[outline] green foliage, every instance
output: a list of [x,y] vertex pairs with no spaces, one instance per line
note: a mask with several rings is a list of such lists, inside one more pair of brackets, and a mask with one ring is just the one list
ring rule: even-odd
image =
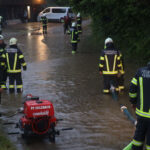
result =
[[0,150],[16,150],[16,149],[12,143],[4,136],[6,135],[0,134]]
[[130,57],[138,60],[139,61],[146,61],[150,60],[150,30],[149,26],[150,22],[150,1],[148,0],[70,0],[71,5],[78,11],[91,16],[93,21],[93,33],[97,36],[99,37],[99,41],[102,43],[103,42],[105,38],[109,36],[113,38],[116,44],[121,50],[124,49],[124,53],[125,53]]
[[69,4],[69,0],[55,0],[55,3],[60,6],[68,6]]

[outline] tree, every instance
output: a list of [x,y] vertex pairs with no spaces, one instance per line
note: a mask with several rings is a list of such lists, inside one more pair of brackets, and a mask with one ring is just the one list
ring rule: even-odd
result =
[[70,3],[76,10],[88,15],[90,15],[93,21],[93,30],[95,35],[97,34],[99,35],[99,39],[103,39],[109,36],[111,36],[122,49],[127,49],[126,53],[131,56],[139,59],[149,60],[150,58],[150,44],[149,46],[150,40],[150,30],[149,26],[150,22],[150,1],[148,0],[120,0],[122,1],[114,0],[70,0]]

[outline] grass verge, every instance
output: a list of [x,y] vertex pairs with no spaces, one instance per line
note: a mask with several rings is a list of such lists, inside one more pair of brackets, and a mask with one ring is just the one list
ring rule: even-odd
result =
[[2,128],[0,125],[0,150],[17,150],[15,147],[10,141],[7,137],[2,130]]

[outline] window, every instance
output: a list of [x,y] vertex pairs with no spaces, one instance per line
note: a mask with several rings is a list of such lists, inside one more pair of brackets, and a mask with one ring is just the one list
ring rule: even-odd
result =
[[66,11],[66,9],[52,9],[52,13],[65,13]]
[[49,13],[50,12],[50,8],[48,8],[44,10],[43,13]]

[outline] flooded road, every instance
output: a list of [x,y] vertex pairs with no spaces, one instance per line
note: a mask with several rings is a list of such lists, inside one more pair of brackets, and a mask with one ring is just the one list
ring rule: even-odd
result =
[[[79,45],[78,52],[76,55],[72,55],[69,35],[64,35],[62,25],[53,23],[49,24],[48,35],[44,37],[41,33],[41,30],[37,30],[39,27],[38,23],[31,23],[24,25],[17,25],[5,30],[5,35],[7,39],[12,36],[18,38],[20,48],[23,52],[27,63],[27,71],[23,73],[24,90],[22,95],[14,94],[9,95],[7,92],[3,93],[2,98],[2,105],[0,109],[5,112],[6,111],[13,112],[22,105],[23,99],[25,95],[30,93],[43,99],[48,99],[53,103],[55,110],[55,114],[57,118],[63,118],[64,120],[58,123],[57,129],[60,129],[64,127],[71,127],[75,129],[68,131],[62,131],[56,139],[56,143],[54,144],[49,143],[48,139],[43,140],[33,139],[29,145],[22,139],[20,135],[11,135],[10,138],[15,144],[19,150],[94,150],[120,150],[129,143],[132,138],[134,132],[134,128],[133,126],[120,111],[120,107],[118,103],[113,101],[109,95],[103,95],[101,91],[103,86],[102,82],[102,78],[99,77],[98,68],[99,52],[95,52],[92,48],[92,45],[88,50],[87,42],[84,40],[90,35],[90,31],[84,30],[83,35],[81,35],[81,41]],[[129,106],[128,94],[127,92],[119,96],[120,102]],[[12,124],[5,126],[5,132],[18,131]],[[9,121],[18,122],[20,114],[9,119]],[[126,86],[128,86],[129,78],[128,76],[127,79]],[[6,119],[2,118],[5,122]],[[88,24],[88,20],[85,24]]]

